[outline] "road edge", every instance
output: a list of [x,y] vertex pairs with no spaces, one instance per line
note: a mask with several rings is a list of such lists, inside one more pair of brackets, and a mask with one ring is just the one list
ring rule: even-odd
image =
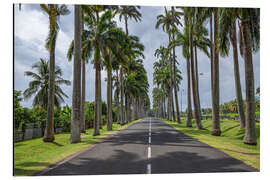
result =
[[129,125],[128,125],[122,129],[116,131],[112,133],[107,135],[103,138],[101,138],[99,142],[96,142],[81,150],[80,151],[70,155],[54,163],[43,169],[36,172],[29,176],[41,176],[50,171],[58,167],[66,162],[71,160],[81,154],[93,148],[97,145],[101,143],[108,138],[112,137],[123,130],[124,130],[129,127],[137,123],[138,123],[144,119],[145,118],[141,118],[137,120],[134,120],[137,122],[134,122]]
[[189,137],[194,139],[202,143],[207,145],[220,151],[224,153],[232,158],[236,159],[236,160],[240,161],[248,166],[249,166],[257,170],[257,171],[254,172],[262,172],[259,170],[261,169],[254,166],[243,161],[242,160],[232,156],[226,152],[224,152],[224,151],[209,144],[201,141],[200,140],[193,137],[177,129],[161,119],[162,118],[156,118],[159,120],[163,122],[174,129],[175,130],[184,134]]

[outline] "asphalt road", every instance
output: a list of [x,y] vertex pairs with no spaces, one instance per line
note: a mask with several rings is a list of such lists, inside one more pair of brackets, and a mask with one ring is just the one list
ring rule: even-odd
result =
[[37,175],[92,175],[115,174],[142,174],[173,173],[196,173],[219,172],[242,172],[259,171],[233,158],[218,150],[196,140],[176,130],[159,120],[152,118],[147,118],[134,124],[112,136],[107,138],[102,142],[70,159],[57,165],[52,169],[39,172]]

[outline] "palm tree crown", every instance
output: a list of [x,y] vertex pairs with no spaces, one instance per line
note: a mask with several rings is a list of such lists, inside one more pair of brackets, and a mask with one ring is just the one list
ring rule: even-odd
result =
[[[29,87],[25,90],[23,94],[25,99],[27,99],[33,96],[34,96],[33,105],[34,106],[40,106],[44,108],[47,108],[48,102],[49,74],[49,62],[41,58],[40,57],[40,61],[36,63],[31,68],[36,70],[36,72],[28,71],[25,72],[25,75],[33,78],[33,80],[29,82]],[[62,71],[59,66],[56,66],[55,71],[55,102],[55,106],[60,108],[60,104],[64,102],[64,97],[68,99],[68,97],[63,91],[60,86],[61,85],[69,85],[71,84],[69,80],[66,80],[61,77],[62,75]]]

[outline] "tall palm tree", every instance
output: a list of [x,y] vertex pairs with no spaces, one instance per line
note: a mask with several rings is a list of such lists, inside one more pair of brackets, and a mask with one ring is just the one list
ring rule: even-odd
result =
[[240,128],[244,128],[245,126],[245,117],[244,106],[243,102],[241,86],[240,79],[239,67],[238,58],[237,36],[236,24],[237,20],[236,11],[238,11],[238,9],[234,8],[220,8],[219,11],[220,21],[224,23],[219,23],[219,29],[220,29],[219,33],[220,47],[220,54],[223,56],[228,56],[229,51],[230,47],[230,42],[231,42],[233,49],[234,72],[234,74],[236,95],[237,99],[238,111],[240,118]]
[[210,55],[208,51],[208,47],[210,47],[211,43],[211,42],[208,38],[208,31],[203,25],[204,22],[207,16],[203,14],[205,13],[204,12],[202,8],[196,8],[195,10],[196,17],[194,25],[194,57],[195,63],[194,61],[195,69],[196,83],[198,98],[199,111],[201,114],[201,109],[199,92],[199,85],[198,60],[197,49],[201,50],[201,52],[202,52],[209,57],[210,57]]
[[243,52],[245,63],[245,71],[246,93],[246,113],[244,144],[256,145],[257,143],[256,139],[255,122],[255,98],[254,77],[253,64],[252,51],[256,52],[259,48],[260,42],[260,9],[245,8],[241,8],[239,12],[239,18],[241,22],[240,29],[241,38],[243,43]]
[[193,53],[194,48],[193,43],[194,45],[194,40],[193,36],[194,32],[194,19],[193,15],[195,12],[195,8],[183,8],[185,16],[186,16],[185,19],[187,23],[188,27],[189,37],[189,50],[190,56],[191,74],[192,86],[194,110],[195,114],[196,121],[196,125],[197,129],[202,129],[201,118],[201,116],[199,102],[198,90],[196,80],[196,75],[194,67],[194,51]]
[[[104,62],[106,65],[106,67],[109,72],[109,76],[111,76],[112,62],[111,63],[113,55],[122,62],[126,61],[128,53],[124,53],[128,48],[129,40],[125,33],[120,29],[116,27],[116,22],[112,21],[113,13],[109,10],[104,11],[104,12],[99,18],[99,11],[95,10],[96,14],[95,16],[89,16],[85,17],[85,22],[87,26],[86,35],[86,40],[83,44],[83,48],[90,46],[94,47],[94,63],[96,70],[96,101],[95,99],[96,106],[95,110],[94,131],[94,135],[99,135],[99,124],[101,121],[101,107],[99,104],[101,101],[101,86],[100,71]],[[111,87],[111,83],[109,82],[109,86]],[[109,94],[108,98],[111,99]],[[107,78],[110,81],[111,78]]]
[[[168,11],[166,7],[165,8],[165,15],[161,14],[157,16],[157,22],[155,28],[158,29],[161,25],[164,32],[168,33],[169,40],[169,44],[170,43],[172,39],[172,35],[171,32],[173,28],[177,29],[177,25],[182,25],[180,21],[180,12],[172,11]],[[167,117],[169,117],[172,115],[175,122],[175,117],[173,105],[173,95],[172,97],[173,91],[173,78],[172,74],[173,66],[173,62],[170,61],[171,78],[170,79],[170,89],[168,99],[168,109],[171,111],[167,113],[171,114]],[[173,57],[172,60],[176,58],[174,57]],[[171,57],[171,53],[169,53],[170,55]]]
[[[134,19],[136,22],[141,21],[141,14],[138,9],[140,9],[140,6],[120,6],[120,7],[117,11],[116,9],[116,13],[119,13],[119,19],[121,22],[122,18],[124,18],[125,24],[126,35],[128,35],[129,34],[128,29],[128,19]],[[120,111],[121,124],[124,124],[125,121],[124,116],[124,110],[123,112],[124,106],[123,107],[124,100],[124,96],[123,79],[123,67],[124,66],[120,65],[120,104],[121,106]]]
[[[178,90],[176,83],[176,62],[175,47],[173,47],[173,81],[174,89],[175,101],[176,107],[177,121],[180,125],[181,122],[181,118],[180,115],[178,99],[178,93],[177,88]],[[181,12],[175,11],[175,7],[173,6],[171,7],[172,15],[173,16],[175,20],[174,24],[183,26],[182,25],[179,20],[181,15],[182,17],[183,15],[183,13]],[[175,38],[175,35],[178,30],[178,29],[174,27],[171,32],[172,32],[172,40],[176,39]]]
[[82,29],[81,22],[81,6],[79,5],[75,5],[74,10],[74,51],[73,72],[73,82],[72,103],[72,109],[71,128],[70,143],[76,143],[80,141],[80,127],[81,101],[81,59],[82,55],[81,50],[81,33]]
[[[33,102],[32,105],[35,106],[39,106],[45,108],[43,109],[47,109],[48,105],[49,82],[49,62],[41,58],[40,57],[40,61],[36,63],[32,66],[32,69],[34,69],[38,72],[27,71],[26,70],[25,75],[34,78],[32,79],[34,80],[29,82],[29,87],[25,90],[23,94],[25,99],[29,99],[30,97],[34,96]],[[63,91],[60,86],[61,85],[71,85],[70,81],[66,80],[61,77],[62,75],[62,71],[59,66],[56,66],[55,71],[55,83],[54,106],[59,107],[60,107],[60,104],[64,102],[64,97],[68,99],[68,97]]]
[[171,48],[171,46],[182,46],[182,54],[185,59],[186,59],[187,75],[187,119],[186,126],[188,127],[192,127],[192,114],[191,95],[191,89],[190,66],[190,62],[189,43],[189,32],[188,27],[187,16],[185,16],[185,24],[184,31],[183,33],[179,32],[177,32],[175,40],[171,42],[171,43],[169,47]]
[[[81,107],[80,120],[80,128],[81,132],[85,132],[85,115],[84,111],[85,103],[85,94],[86,84],[85,80],[86,76],[85,71],[86,73],[85,67],[86,69],[86,65],[91,57],[93,53],[93,47],[89,45],[88,46],[82,47],[81,52],[82,55],[81,60],[81,104],[80,109]],[[87,10],[87,7],[84,5],[81,6],[82,16],[82,24],[81,22],[82,31],[81,38],[82,44],[86,41],[87,33],[84,29],[84,14],[89,13]],[[67,57],[68,61],[71,61],[74,54],[74,40],[73,40],[70,45],[67,53]]]
[[50,5],[41,4],[40,7],[41,7],[43,11],[47,13],[49,17],[49,32],[48,36],[46,40],[46,47],[48,50],[50,54],[50,59],[49,90],[48,100],[47,115],[47,119],[45,131],[43,139],[44,142],[53,142],[54,140],[54,97],[55,83],[54,85],[55,77],[55,49],[57,36],[59,29],[58,21],[61,15],[65,15],[69,14],[70,11],[68,10],[66,5],[58,5],[48,4]]
[[[154,67],[155,71],[159,68],[165,65],[167,56],[167,48],[166,48],[162,46],[159,47],[159,48],[155,50],[155,52],[154,56],[161,59],[160,60],[160,61],[154,63]],[[162,99],[162,106],[163,112],[162,117],[165,118],[166,116],[166,103],[165,105],[166,96],[163,96]],[[164,91],[164,95],[166,95],[166,93],[165,93],[166,91]]]
[[215,136],[220,136],[221,134],[220,124],[219,109],[219,66],[219,58],[218,39],[218,30],[219,19],[218,12],[218,8],[215,8],[214,11],[214,43],[213,56],[214,54],[212,70],[213,72],[213,82],[212,90],[213,94],[212,107],[212,125],[211,134]]
[[124,32],[119,28],[116,27],[116,23],[115,25],[109,28],[111,28],[109,32],[108,31],[109,38],[105,40],[105,45],[106,46],[102,47],[102,52],[104,60],[104,64],[107,70],[107,130],[112,130],[112,67],[112,62],[115,61],[119,61],[119,63],[123,63],[124,55],[122,48],[126,46],[125,42],[128,43],[128,38]]

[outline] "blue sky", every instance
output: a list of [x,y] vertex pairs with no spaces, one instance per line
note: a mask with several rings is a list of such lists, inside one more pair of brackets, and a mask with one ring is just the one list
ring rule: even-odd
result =
[[[15,72],[14,70],[15,89],[24,91],[28,86],[30,79],[24,75],[24,72],[31,70],[31,65],[39,60],[39,58],[49,59],[48,51],[45,48],[45,42],[48,32],[48,16],[40,9],[39,5],[23,5],[21,11],[18,10],[18,6],[15,6],[15,16],[14,47],[15,53],[14,60]],[[159,6],[141,6],[142,21],[137,23],[131,19],[128,23],[129,25],[129,33],[138,36],[145,47],[145,58],[144,65],[146,69],[150,86],[149,92],[149,96],[151,100],[153,85],[153,63],[157,60],[154,56],[154,51],[161,45],[166,46],[168,42],[168,36],[160,29],[155,29],[156,20],[156,16],[164,12],[164,8]],[[69,45],[73,38],[74,28],[74,10],[72,5],[67,6],[71,12],[69,15],[60,17],[60,30],[57,41],[56,50],[56,64],[62,68],[64,78],[72,81],[72,67],[73,63],[67,61],[66,54]],[[235,98],[232,51],[230,51],[229,56],[224,58],[220,57],[220,102],[223,103]],[[198,51],[198,61],[199,73],[204,73],[199,78],[200,82],[199,86],[201,103],[201,107],[211,107],[210,74],[210,61],[208,57],[202,53]],[[92,64],[87,64],[86,71],[86,101],[94,101],[94,80],[95,76],[94,69]],[[184,110],[186,107],[186,89],[187,85],[186,76],[186,64],[185,59],[181,56],[182,52],[180,46],[176,50],[177,59],[179,63],[178,67],[182,73],[183,79],[180,89],[184,89],[182,102]],[[253,55],[253,60],[255,79],[255,88],[259,87],[260,81],[260,51]],[[239,54],[239,61],[241,81],[243,96],[245,99],[244,61]],[[69,97],[63,105],[67,104],[71,105],[72,90],[72,86],[62,86],[64,91]],[[103,79],[107,76],[104,70],[102,73],[102,100],[106,101],[106,83]],[[22,102],[23,106],[31,107],[32,103],[32,99]],[[116,19],[120,27],[124,28],[124,23]],[[179,104],[181,96],[179,91]]]

